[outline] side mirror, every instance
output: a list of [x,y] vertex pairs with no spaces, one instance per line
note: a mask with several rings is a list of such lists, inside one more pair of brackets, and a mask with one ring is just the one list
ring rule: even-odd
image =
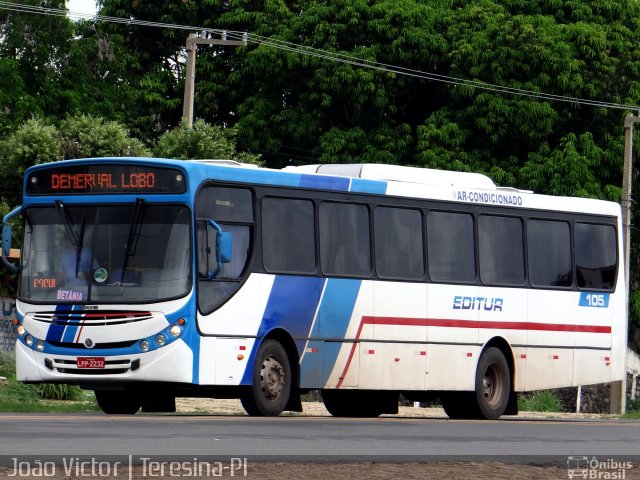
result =
[[2,260],[6,267],[13,273],[19,272],[20,268],[18,265],[9,262],[8,257],[10,256],[12,235],[12,230],[11,226],[8,222],[12,217],[22,212],[22,207],[18,207],[3,217],[3,223],[1,245]]
[[198,270],[200,275],[208,279],[214,279],[218,274],[223,264],[231,262],[232,256],[232,233],[224,231],[215,221],[208,219],[198,219],[200,223],[198,229]]
[[2,257],[10,257],[11,243],[12,229],[11,225],[4,224],[2,228]]

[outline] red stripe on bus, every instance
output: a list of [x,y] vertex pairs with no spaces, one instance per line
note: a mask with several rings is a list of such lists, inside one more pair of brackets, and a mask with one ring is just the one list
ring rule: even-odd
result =
[[413,326],[436,327],[467,328],[497,329],[520,330],[551,331],[581,332],[584,333],[611,333],[611,327],[600,325],[579,325],[548,323],[526,322],[484,321],[468,320],[446,319],[413,318],[401,317],[381,317],[366,316],[362,317],[362,324],[381,325],[390,325]]
[[411,326],[437,327],[499,329],[518,330],[555,331],[591,333],[611,333],[611,327],[599,325],[577,325],[548,323],[526,322],[486,321],[447,319],[414,318],[406,317],[384,317],[362,316],[355,338],[356,342],[353,342],[344,368],[335,387],[340,388],[343,383],[355,353],[357,342],[360,338],[364,325],[388,325]]

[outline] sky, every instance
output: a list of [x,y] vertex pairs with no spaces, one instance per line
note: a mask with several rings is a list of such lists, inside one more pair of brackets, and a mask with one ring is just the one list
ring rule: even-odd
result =
[[96,13],[96,6],[94,0],[67,0],[66,4],[69,11],[76,13],[90,14],[93,15]]

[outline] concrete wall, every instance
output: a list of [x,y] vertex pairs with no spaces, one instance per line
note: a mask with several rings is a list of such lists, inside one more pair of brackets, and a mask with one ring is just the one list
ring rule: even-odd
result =
[[13,358],[15,353],[16,327],[13,323],[15,316],[15,299],[0,297],[0,354],[7,358]]

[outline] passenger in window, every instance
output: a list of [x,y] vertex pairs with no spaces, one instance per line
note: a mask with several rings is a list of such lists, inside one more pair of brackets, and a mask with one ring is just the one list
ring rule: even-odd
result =
[[77,247],[70,244],[62,251],[60,263],[61,284],[68,288],[87,285],[88,280],[92,278],[93,272],[100,266],[94,257],[90,247]]

